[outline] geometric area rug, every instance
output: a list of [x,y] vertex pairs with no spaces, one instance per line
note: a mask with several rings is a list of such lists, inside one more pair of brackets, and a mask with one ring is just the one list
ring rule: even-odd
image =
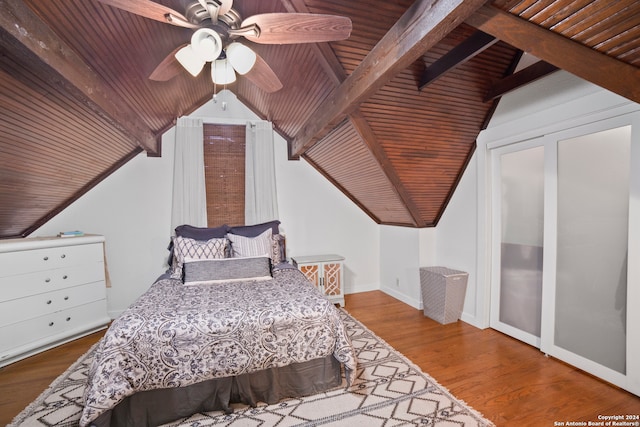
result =
[[[447,427],[452,426],[495,426],[492,422],[455,397],[432,378],[342,309],[341,315],[358,357],[357,378],[348,390],[343,377],[343,386],[316,395],[299,398],[286,399],[272,405],[260,404],[254,408],[238,404],[231,415],[218,411],[196,414],[165,425],[165,427],[183,427],[230,426],[236,427],[259,426],[263,427],[318,426],[380,427],[413,426]],[[86,375],[92,360],[92,348],[59,377],[31,404],[13,420],[9,427],[41,427],[46,426],[77,427],[82,409],[82,398],[86,380]]]

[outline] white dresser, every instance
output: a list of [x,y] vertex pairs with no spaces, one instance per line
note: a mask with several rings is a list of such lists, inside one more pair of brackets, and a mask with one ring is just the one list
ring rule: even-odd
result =
[[105,282],[104,249],[104,236],[86,235],[78,237],[53,237],[0,240],[0,367],[44,350],[104,328],[111,320],[107,313]]

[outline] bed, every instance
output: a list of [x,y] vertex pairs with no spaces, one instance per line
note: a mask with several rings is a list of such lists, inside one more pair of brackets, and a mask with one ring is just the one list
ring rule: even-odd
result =
[[[314,394],[343,385],[343,376],[349,385],[356,369],[356,357],[337,309],[297,270],[274,253],[283,249],[271,231],[254,230],[241,240],[227,228],[225,236],[204,240],[184,238],[197,247],[196,254],[184,250],[182,241],[176,237],[172,251],[174,255],[172,268],[152,284],[146,292],[113,322],[97,346],[85,393],[85,403],[80,426],[129,426],[159,425],[202,411],[220,410],[230,413],[235,402],[255,406],[258,402],[275,403],[284,398]],[[260,242],[267,234],[272,253],[256,255],[265,249]],[[232,245],[212,248],[225,238]]]

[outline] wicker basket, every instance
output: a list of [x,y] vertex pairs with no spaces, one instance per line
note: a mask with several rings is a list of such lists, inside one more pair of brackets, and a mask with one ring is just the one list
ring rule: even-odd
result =
[[468,275],[468,273],[444,267],[422,267],[420,270],[420,275],[424,314],[442,324],[446,324],[456,322],[460,318],[464,304]]

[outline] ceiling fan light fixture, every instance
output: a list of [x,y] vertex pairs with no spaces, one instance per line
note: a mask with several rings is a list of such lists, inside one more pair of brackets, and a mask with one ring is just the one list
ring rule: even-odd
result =
[[236,81],[236,74],[233,68],[226,58],[213,61],[211,68],[211,77],[213,82],[218,85],[225,85],[230,84]]
[[222,51],[222,41],[220,35],[215,31],[209,28],[202,28],[194,32],[191,39],[191,46],[194,52],[198,55],[201,60],[208,62],[216,60]]
[[239,74],[244,75],[252,69],[256,61],[257,57],[256,53],[248,47],[238,42],[235,42],[228,45],[226,49],[226,55],[231,65]]
[[193,49],[191,45],[187,45],[176,52],[175,57],[178,62],[194,77],[198,76],[202,70],[206,62],[199,57]]

